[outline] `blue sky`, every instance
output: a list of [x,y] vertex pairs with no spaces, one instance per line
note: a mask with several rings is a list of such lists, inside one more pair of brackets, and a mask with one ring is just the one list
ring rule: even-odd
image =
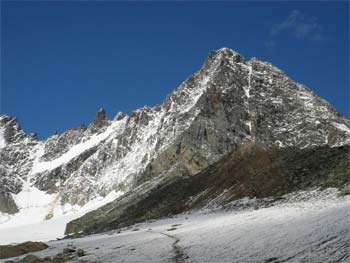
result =
[[343,2],[184,2],[52,2],[7,2],[1,1],[1,98],[0,111],[18,118],[26,132],[37,132],[40,138],[46,138],[56,130],[61,133],[67,128],[90,123],[99,108],[104,107],[111,118],[119,111],[128,113],[142,106],[160,104],[167,94],[174,89],[191,74],[200,68],[210,50],[226,47],[232,48],[248,59],[254,56],[270,62],[285,71],[295,80],[308,86],[331,103],[344,115],[348,117],[349,107],[349,2]]

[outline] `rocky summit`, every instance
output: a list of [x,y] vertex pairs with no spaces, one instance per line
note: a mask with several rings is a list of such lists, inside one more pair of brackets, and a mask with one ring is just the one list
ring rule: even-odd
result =
[[[98,220],[93,212],[89,216],[69,224],[67,234],[83,230],[82,223],[91,233],[147,218],[163,216],[167,213],[178,213],[197,206],[204,207],[218,198],[226,188],[232,187],[218,204],[225,204],[243,196],[268,197],[327,184],[336,187],[349,185],[349,172],[346,168],[348,148],[350,141],[350,123],[335,108],[307,87],[292,80],[286,73],[269,63],[255,58],[248,60],[238,53],[228,48],[224,48],[210,52],[201,69],[189,77],[159,105],[137,109],[129,115],[118,113],[114,119],[108,119],[103,108],[99,110],[91,124],[69,129],[60,135],[56,134],[43,141],[38,140],[34,134],[25,134],[17,120],[4,114],[0,114],[0,214],[8,215],[9,220],[18,213],[41,205],[40,216],[44,219],[49,219],[83,207],[96,200],[110,196],[115,201],[100,209],[111,211],[106,218],[114,217],[104,227],[94,228],[92,220]],[[202,193],[195,205],[167,208],[162,199],[169,200],[159,189],[167,190],[178,185],[179,192],[170,203],[180,202],[189,204],[192,197]],[[209,186],[215,184],[210,177],[218,179],[218,184],[210,193]],[[227,180],[228,170],[236,170],[234,177]],[[261,180],[270,182],[263,189],[259,189]],[[144,207],[154,209],[154,213],[145,214]],[[124,211],[131,211],[132,216],[124,217]],[[307,157],[311,158],[309,163],[302,162]],[[239,158],[243,148],[246,153]],[[136,206],[144,212],[137,213]],[[118,208],[118,213],[112,212]]]

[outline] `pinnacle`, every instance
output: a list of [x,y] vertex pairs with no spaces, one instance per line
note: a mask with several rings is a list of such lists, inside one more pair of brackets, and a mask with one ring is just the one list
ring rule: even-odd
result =
[[109,120],[107,116],[106,115],[105,110],[102,108],[100,108],[97,113],[92,123],[94,125],[98,127],[100,127],[104,125]]
[[98,111],[98,113],[102,113],[105,114],[105,109],[104,108],[100,108]]

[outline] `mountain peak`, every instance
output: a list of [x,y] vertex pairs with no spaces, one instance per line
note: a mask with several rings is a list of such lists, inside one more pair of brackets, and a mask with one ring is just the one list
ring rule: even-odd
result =
[[6,169],[6,179],[11,183],[0,184],[0,190],[19,192],[23,189],[23,183],[33,178],[33,185],[43,191],[53,192],[58,190],[55,184],[61,180],[65,184],[59,189],[62,199],[61,204],[82,205],[99,196],[104,196],[114,190],[124,192],[136,187],[141,183],[158,176],[194,175],[211,165],[233,151],[240,145],[251,141],[264,146],[308,148],[325,145],[338,146],[348,143],[350,123],[337,114],[332,106],[305,87],[295,82],[285,74],[277,70],[272,64],[256,60],[247,61],[237,52],[227,48],[222,48],[211,52],[202,68],[182,83],[178,89],[171,93],[161,105],[153,108],[146,107],[133,111],[130,116],[120,113],[113,120],[109,120],[104,109],[99,110],[90,126],[76,129],[71,129],[59,136],[52,137],[45,141],[38,142],[9,125],[2,131],[5,119],[0,117],[0,132],[4,135],[7,153],[0,156],[0,162]]
[[233,62],[241,62],[245,61],[245,58],[239,53],[229,48],[224,47],[212,52],[217,56],[220,56],[220,58],[225,59],[233,59]]
[[217,50],[216,51],[216,52],[224,54],[228,56],[238,56],[236,55],[243,57],[241,54],[234,50],[226,47],[223,47]]
[[246,60],[245,59],[242,55],[235,51],[231,49],[227,48],[224,47],[217,50],[213,50],[209,53],[207,58],[205,61],[203,68],[206,70],[214,68],[217,68],[217,66],[222,64],[222,62],[227,61],[231,64],[234,63],[244,62]]

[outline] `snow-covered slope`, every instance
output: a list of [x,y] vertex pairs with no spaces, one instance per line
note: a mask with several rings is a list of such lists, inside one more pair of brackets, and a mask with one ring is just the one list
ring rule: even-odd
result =
[[[33,254],[42,257],[48,256],[53,257],[68,247],[77,249],[81,248],[86,252],[86,256],[74,259],[68,262],[102,262],[106,263],[131,262],[159,263],[168,262],[208,263],[217,262],[223,263],[242,262],[345,262],[350,262],[350,233],[349,229],[350,207],[350,201],[349,196],[341,198],[337,197],[337,191],[333,189],[322,191],[300,192],[286,196],[288,202],[282,202],[271,207],[258,210],[251,209],[240,211],[199,212],[180,215],[175,217],[152,222],[147,222],[117,231],[75,239],[70,239],[48,242],[50,248]],[[2,243],[23,240],[22,235],[32,236],[39,240],[45,239],[44,236],[32,235],[33,232],[44,233],[47,229],[45,223],[32,227],[22,228],[17,240],[14,237],[14,230],[8,229],[3,233]],[[51,238],[49,230],[46,235]]]
[[[45,241],[52,240],[63,237],[66,226],[68,222],[82,216],[88,212],[96,209],[104,205],[118,197],[121,193],[112,192],[104,198],[100,197],[90,201],[82,207],[76,205],[72,206],[68,204],[61,206],[58,205],[54,206],[52,205],[60,200],[56,196],[48,194],[32,187],[26,188],[18,194],[14,196],[16,203],[19,207],[19,211],[16,215],[0,214],[0,244],[24,242],[30,240],[36,240]],[[50,220],[46,217],[51,214],[55,214],[55,217]]]
[[108,195],[104,197],[98,197],[89,201],[89,202],[82,206],[76,205],[71,205],[67,203],[63,205],[59,202],[61,198],[59,194],[49,194],[34,187],[33,186],[25,185],[20,193],[12,195],[12,196],[19,210],[20,211],[13,215],[6,213],[0,213],[0,229],[7,228],[16,227],[24,225],[30,225],[36,223],[43,223],[43,221],[47,221],[50,225],[54,226],[54,222],[49,222],[53,216],[60,218],[62,216],[66,216],[65,224],[74,219],[81,216],[90,211],[98,208],[112,201],[123,194],[122,192],[117,192],[113,191]]
[[[68,130],[60,135],[54,135],[44,141],[38,141],[35,136],[25,134],[16,120],[5,115],[0,115],[0,197],[9,205],[2,209],[3,217],[14,219],[24,210],[16,196],[25,195],[30,199],[35,198],[35,193],[41,192],[48,201],[49,208],[40,218],[60,217],[63,207],[82,207],[97,198],[102,198],[114,192],[124,193],[133,189],[142,183],[159,175],[166,176],[186,174],[192,175],[201,171],[235,149],[241,143],[252,141],[268,146],[275,145],[280,147],[293,146],[304,148],[325,145],[335,146],[349,143],[349,122],[344,118],[329,104],[303,85],[296,83],[280,70],[268,63],[254,58],[248,61],[236,52],[227,47],[210,53],[202,68],[182,83],[178,89],[170,94],[162,104],[151,108],[146,106],[131,113],[130,117],[120,112],[112,121],[107,118],[103,110],[99,111],[91,124]],[[8,215],[16,212],[16,204],[20,211],[18,215]]]

